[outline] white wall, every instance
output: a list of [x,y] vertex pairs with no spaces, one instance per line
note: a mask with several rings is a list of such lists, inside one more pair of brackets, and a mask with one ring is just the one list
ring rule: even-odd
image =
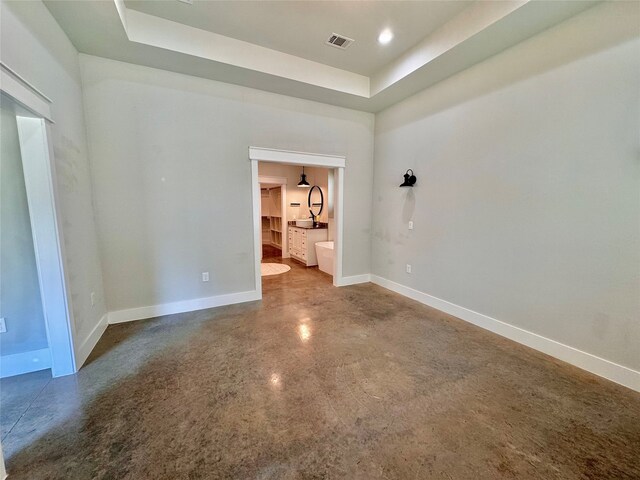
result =
[[0,336],[0,354],[4,356],[44,349],[48,347],[30,219],[15,114],[3,105],[0,109],[0,316],[5,318],[7,331]]
[[[636,370],[640,369],[640,88],[640,3],[609,2],[595,7],[563,23],[394,106],[376,116],[372,270],[374,274]],[[414,189],[398,189],[405,168],[413,168],[419,181]],[[406,227],[410,218],[416,223],[413,232]],[[405,273],[405,264],[412,264],[413,274]]]
[[[100,243],[108,307],[111,311],[254,290],[254,272],[250,161],[247,147],[256,146],[320,153],[346,155],[344,275],[370,272],[370,231],[374,115],[222,83],[85,55],[81,55],[86,118],[91,155]],[[200,282],[201,271],[210,271],[210,283]]]
[[[66,268],[71,295],[69,299],[72,310],[75,345],[77,349],[84,343],[106,312],[103,295],[102,278],[92,203],[92,189],[85,132],[81,85],[77,52],[44,5],[40,2],[1,2],[1,60],[31,83],[52,100],[51,111],[55,123],[52,128],[57,183],[62,217],[60,220],[67,260]],[[96,293],[96,304],[92,307],[90,297],[91,291]]]

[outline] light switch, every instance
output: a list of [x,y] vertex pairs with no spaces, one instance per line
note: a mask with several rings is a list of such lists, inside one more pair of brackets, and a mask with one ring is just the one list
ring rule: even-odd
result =
[[413,221],[409,221],[408,226],[409,230],[413,230],[414,226]]
[[202,275],[202,281],[204,282],[208,282],[209,280],[209,272],[203,272]]

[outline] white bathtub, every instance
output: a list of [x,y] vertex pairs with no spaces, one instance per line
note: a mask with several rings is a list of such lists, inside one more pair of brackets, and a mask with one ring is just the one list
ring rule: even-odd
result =
[[319,242],[315,243],[315,247],[318,264],[320,270],[332,276],[333,276],[334,272],[334,241],[326,241],[324,242]]

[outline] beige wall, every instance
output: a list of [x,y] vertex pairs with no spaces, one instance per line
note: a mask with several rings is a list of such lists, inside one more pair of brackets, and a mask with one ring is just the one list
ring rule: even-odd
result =
[[[617,363],[640,370],[640,148],[640,3],[609,2],[595,7],[563,23],[394,106],[376,116],[372,268],[374,274]],[[415,189],[398,189],[405,168],[413,168],[418,178]],[[415,221],[415,230],[408,231],[408,220]],[[412,275],[405,272],[405,264],[412,264]]]
[[[254,290],[254,273],[251,180],[248,146],[255,146],[342,155],[346,156],[344,275],[355,275],[370,272],[370,231],[374,116],[370,114],[159,70],[89,56],[81,55],[86,114],[105,287],[109,311]],[[201,282],[202,271],[210,271],[210,283]]]

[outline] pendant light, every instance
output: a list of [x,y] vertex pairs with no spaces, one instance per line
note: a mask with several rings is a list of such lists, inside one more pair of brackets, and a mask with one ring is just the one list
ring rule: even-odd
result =
[[298,187],[305,188],[309,188],[310,186],[311,185],[307,182],[305,173],[304,172],[304,165],[303,167],[300,181],[297,185]]

